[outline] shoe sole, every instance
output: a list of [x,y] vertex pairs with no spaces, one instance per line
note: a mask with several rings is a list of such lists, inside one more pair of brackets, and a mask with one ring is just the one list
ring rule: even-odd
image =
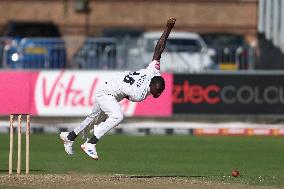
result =
[[85,149],[85,148],[81,146],[81,148],[86,155],[94,160],[97,160],[95,161],[99,160],[98,156],[97,158],[94,158],[90,156],[86,153],[84,149]]

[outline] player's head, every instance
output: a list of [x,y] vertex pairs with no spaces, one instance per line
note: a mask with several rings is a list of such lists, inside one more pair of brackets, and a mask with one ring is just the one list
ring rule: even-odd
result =
[[164,77],[159,76],[155,76],[151,79],[150,86],[150,93],[154,96],[152,97],[157,98],[161,95],[165,88],[165,82],[163,78]]

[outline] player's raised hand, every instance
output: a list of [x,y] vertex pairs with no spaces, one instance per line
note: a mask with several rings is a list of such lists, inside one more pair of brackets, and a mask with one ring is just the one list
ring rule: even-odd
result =
[[166,27],[162,35],[158,41],[155,47],[155,49],[153,57],[152,61],[153,60],[155,60],[160,61],[162,52],[164,51],[166,43],[166,41],[171,31],[175,24],[176,20],[175,18],[169,18],[167,22]]
[[167,23],[167,27],[172,28],[174,27],[176,20],[175,18],[170,18],[172,19],[168,19]]

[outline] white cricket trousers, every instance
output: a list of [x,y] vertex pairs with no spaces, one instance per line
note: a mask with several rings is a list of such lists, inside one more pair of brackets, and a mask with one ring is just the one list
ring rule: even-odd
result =
[[106,88],[104,88],[99,90],[95,94],[95,102],[94,107],[91,114],[81,123],[79,127],[75,128],[74,131],[77,135],[82,131],[89,126],[94,125],[94,135],[95,135],[97,139],[99,139],[103,136],[110,130],[119,124],[123,119],[123,113],[121,109],[121,107],[115,98],[115,97],[109,94],[108,93]]

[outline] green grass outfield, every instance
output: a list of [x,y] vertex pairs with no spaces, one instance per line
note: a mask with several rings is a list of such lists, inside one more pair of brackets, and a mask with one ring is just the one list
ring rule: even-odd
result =
[[[284,137],[204,137],[182,136],[148,136],[140,137],[136,136],[110,135],[105,136],[99,143],[97,147],[100,159],[99,161],[95,161],[86,156],[81,150],[79,146],[83,141],[79,137],[75,145],[75,154],[72,156],[67,156],[64,151],[63,145],[59,139],[58,135],[37,135],[33,134],[31,138],[30,166],[31,174],[48,173],[69,173],[73,172],[99,174],[119,174],[143,176],[172,176],[191,177],[195,179],[222,181],[255,185],[259,185],[284,186]],[[8,161],[9,139],[8,134],[0,134],[0,174],[7,174],[8,170]],[[236,168],[240,171],[241,177],[230,177],[231,171]],[[16,151],[17,141],[15,135],[14,148],[14,171],[16,168]],[[25,155],[23,151],[22,155],[23,169],[25,165]],[[22,144],[24,148],[25,143],[23,138]]]

